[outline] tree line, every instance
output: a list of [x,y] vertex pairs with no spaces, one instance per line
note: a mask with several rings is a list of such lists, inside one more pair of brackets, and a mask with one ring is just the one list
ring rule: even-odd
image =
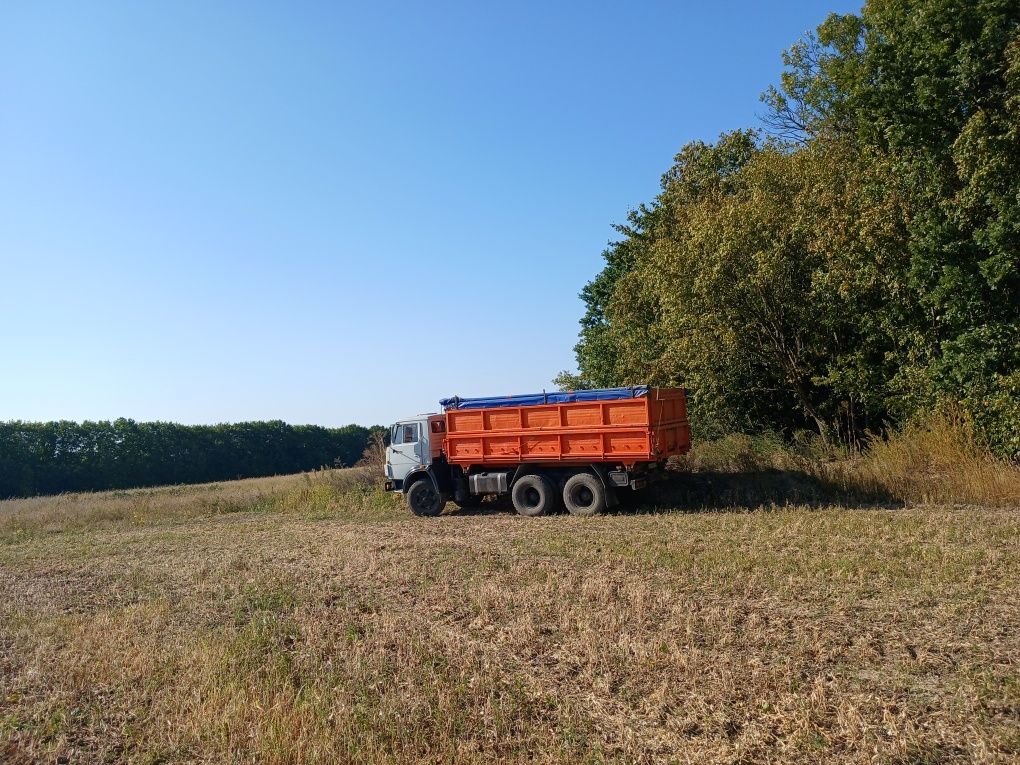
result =
[[833,15],[785,52],[781,81],[765,93],[763,125],[724,134],[714,143],[694,142],[683,147],[662,177],[660,194],[631,212],[604,254],[605,266],[580,294],[586,306],[576,351],[578,373],[561,373],[558,384],[574,388],[635,384],[684,385],[690,389],[692,425],[701,437],[737,430],[815,431],[822,439],[848,442],[947,403],[966,412],[991,446],[1001,455],[1020,458],[1020,5],[1014,0],[869,0],[859,14]]
[[352,465],[361,457],[375,429],[352,424],[338,429],[308,425],[296,426],[277,421],[192,426],[165,422],[136,422],[127,418],[109,422],[0,422],[0,498],[173,484],[196,483],[292,473],[325,467]]

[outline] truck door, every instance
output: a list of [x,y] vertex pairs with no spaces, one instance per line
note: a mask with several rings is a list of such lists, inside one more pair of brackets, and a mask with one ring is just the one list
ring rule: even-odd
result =
[[394,432],[391,436],[391,443],[388,458],[392,471],[391,477],[395,480],[402,480],[411,472],[424,463],[422,452],[421,423],[416,422],[398,423],[394,426]]

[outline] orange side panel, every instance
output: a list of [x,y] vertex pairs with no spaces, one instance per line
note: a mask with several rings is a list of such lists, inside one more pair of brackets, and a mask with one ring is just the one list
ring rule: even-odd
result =
[[448,434],[446,440],[446,450],[449,461],[455,463],[481,463],[483,454],[482,450],[483,440],[481,434],[475,437],[469,436],[459,436],[452,439]]
[[536,428],[554,428],[560,426],[560,413],[558,408],[542,406],[543,407],[532,407],[522,408],[523,428],[531,429]]
[[612,455],[645,455],[650,453],[649,440],[649,434],[645,432],[628,431],[609,433],[605,436],[607,452]]
[[447,425],[448,433],[459,432],[466,432],[479,431],[483,430],[483,419],[485,410],[453,410],[446,413]]
[[636,406],[631,402],[617,402],[613,401],[605,404],[606,424],[613,425],[643,425],[647,424],[648,420],[646,407],[640,406]]
[[561,438],[563,445],[561,452],[564,457],[596,457],[601,456],[602,439],[600,434],[587,432],[585,433],[574,433],[566,434]]
[[522,452],[534,457],[546,457],[557,458],[560,452],[560,436],[553,434],[527,434],[522,437]]
[[677,389],[652,389],[644,397],[598,402],[581,402],[472,410],[450,410],[445,414],[447,431],[443,448],[449,461],[463,466],[480,465],[505,465],[526,462],[580,464],[587,462],[611,462],[631,465],[638,462],[657,461],[689,451],[690,443],[684,391]]
[[563,413],[564,415],[564,425],[568,427],[599,427],[602,423],[602,409],[601,404],[582,403],[584,404],[576,404],[564,405]]
[[490,431],[519,430],[522,426],[522,420],[520,408],[506,409],[498,409],[484,410],[483,415],[484,429]]

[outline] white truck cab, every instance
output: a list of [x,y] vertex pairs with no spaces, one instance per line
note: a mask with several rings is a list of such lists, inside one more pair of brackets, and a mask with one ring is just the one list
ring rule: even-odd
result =
[[390,427],[390,444],[386,450],[385,476],[387,480],[387,488],[406,491],[409,487],[408,479],[427,471],[440,451],[445,430],[445,421],[441,414],[424,414],[417,417],[401,420]]
[[448,491],[441,488],[441,483],[435,474],[434,463],[442,462],[441,457],[446,426],[445,418],[438,414],[427,414],[399,421],[390,428],[390,444],[386,449],[385,488],[389,491],[402,491],[414,512],[420,515],[437,515],[441,513],[449,495]]

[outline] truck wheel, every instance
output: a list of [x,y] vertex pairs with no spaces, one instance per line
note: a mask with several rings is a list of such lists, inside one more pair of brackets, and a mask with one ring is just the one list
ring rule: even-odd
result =
[[514,483],[511,493],[512,502],[517,512],[521,515],[531,517],[545,515],[553,509],[556,497],[555,490],[549,479],[544,476],[536,474],[530,474],[522,477]]
[[432,482],[427,479],[419,479],[409,489],[406,496],[407,502],[413,514],[417,516],[431,517],[438,516],[442,511],[445,505],[445,501],[435,488]]
[[598,477],[589,473],[577,473],[569,478],[564,487],[563,494],[564,504],[571,515],[590,516],[602,513],[607,509],[607,499],[606,490],[601,481]]

